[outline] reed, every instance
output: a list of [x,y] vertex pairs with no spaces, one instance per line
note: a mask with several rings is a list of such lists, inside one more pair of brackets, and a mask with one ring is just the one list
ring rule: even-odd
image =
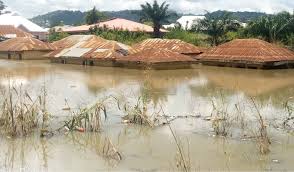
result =
[[[287,115],[283,122],[283,127],[287,129],[287,128],[289,129],[293,129],[294,131],[294,106],[292,102],[291,104],[291,100],[293,99],[288,99],[284,104],[284,109],[286,110],[287,114]],[[292,125],[291,123],[292,120]]]
[[180,140],[176,135],[175,131],[172,128],[170,124],[170,120],[169,122],[167,116],[165,113],[161,107],[161,109],[162,113],[166,120],[167,125],[172,135],[176,145],[177,149],[177,153],[175,158],[176,162],[176,166],[178,170],[182,171],[187,172],[191,171],[191,166],[190,150],[190,146],[188,141],[188,144],[187,152],[186,154],[183,146]]
[[[30,133],[37,128],[40,115],[45,114],[40,111],[42,110],[41,105],[46,103],[42,102],[46,99],[40,98],[33,99],[28,92],[21,87],[23,86],[17,87],[9,85],[7,88],[2,89],[1,92],[0,117],[0,127],[3,134],[7,134],[11,136],[25,136]],[[42,112],[45,112],[45,107]],[[44,119],[45,121],[45,116]]]
[[107,135],[103,136],[103,133],[82,133],[84,134],[76,133],[73,132],[67,135],[66,134],[66,138],[75,145],[76,148],[81,149],[88,149],[94,152],[100,157],[101,157],[109,163],[109,165],[115,166],[117,164],[123,159],[123,155],[122,154],[119,150],[118,146],[114,144],[110,138]]
[[125,115],[123,118],[124,121],[128,123],[143,125],[148,126],[152,128],[156,126],[155,124],[157,120],[157,115],[158,117],[159,113],[153,113],[151,114],[149,113],[148,104],[146,100],[146,97],[142,96],[141,96],[139,97],[138,97],[136,102],[135,104],[125,103],[124,106],[123,111]]
[[268,134],[267,130],[267,126],[263,117],[256,103],[252,97],[251,96],[251,100],[253,104],[256,111],[256,112],[258,119],[258,133],[256,135],[257,140],[259,148],[260,153],[263,154],[268,154],[270,151],[270,146],[271,142],[269,137]]
[[107,105],[109,97],[108,97],[101,100],[100,100],[92,106],[81,109],[80,108],[78,112],[72,112],[71,116],[68,120],[64,121],[64,127],[71,131],[76,130],[78,130],[84,132],[84,131],[97,132],[101,131],[103,116],[106,121],[107,117]]
[[222,101],[220,108],[212,99],[212,105],[213,109],[211,114],[212,120],[212,126],[214,131],[217,136],[228,136],[232,123],[231,118],[230,120],[230,115],[228,111],[228,107],[225,104],[223,98]]

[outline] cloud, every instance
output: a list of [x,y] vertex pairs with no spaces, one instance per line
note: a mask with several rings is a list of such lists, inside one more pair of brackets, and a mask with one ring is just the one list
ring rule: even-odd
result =
[[[79,10],[84,11],[89,9],[95,6],[101,10],[113,10],[111,11],[130,9],[140,9],[140,4],[145,3],[146,0],[84,0],[3,0],[3,2],[13,10],[18,12],[26,17],[30,17],[46,13],[51,11],[60,10]],[[270,13],[274,13],[285,10],[292,12],[294,8],[294,0],[228,0],[165,0],[170,4],[170,8],[179,12],[186,13],[203,14],[205,10],[211,11],[220,10],[243,11],[254,11]],[[152,0],[148,0],[146,1],[152,2]],[[159,2],[163,2],[163,0],[159,0]]]

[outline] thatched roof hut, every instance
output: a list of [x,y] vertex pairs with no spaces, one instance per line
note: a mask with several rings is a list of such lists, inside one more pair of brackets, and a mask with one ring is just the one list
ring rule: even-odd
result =
[[141,51],[147,49],[154,48],[166,49],[174,52],[191,56],[196,56],[204,52],[204,49],[200,47],[198,47],[192,44],[176,39],[147,39],[139,43],[134,45],[133,48],[138,51]]
[[54,62],[74,64],[93,65],[112,66],[115,58],[131,54],[135,52],[131,47],[121,43],[115,41],[111,41],[98,37],[94,35],[73,35],[53,43],[58,49],[48,54],[47,57],[51,57],[51,61]]
[[291,67],[294,62],[294,53],[288,49],[284,48],[278,46],[258,39],[237,39],[213,48],[197,57],[198,60],[204,64],[220,66],[240,67],[251,68],[270,68]]
[[192,57],[188,56],[165,49],[155,48],[151,48],[149,49],[145,49],[136,53],[129,55],[125,57],[117,58],[117,64],[122,67],[132,68],[157,69],[165,69],[186,68],[190,68],[192,63],[196,62],[195,61]]
[[55,49],[55,46],[51,45],[50,43],[46,43],[36,39],[29,37],[17,37],[19,38],[15,38],[4,41],[0,43],[0,58],[11,59],[44,59],[43,55],[44,55],[51,51]]

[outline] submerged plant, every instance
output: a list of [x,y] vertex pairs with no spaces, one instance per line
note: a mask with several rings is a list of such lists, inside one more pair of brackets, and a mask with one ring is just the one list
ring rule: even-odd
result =
[[170,124],[170,121],[168,121],[167,115],[165,115],[164,111],[161,109],[166,120],[166,122],[172,135],[176,145],[177,149],[177,153],[175,158],[176,162],[176,165],[179,170],[186,172],[191,171],[191,163],[190,154],[190,150],[189,141],[188,144],[188,148],[187,153],[185,153],[184,148],[180,140],[176,135],[176,134],[172,128]]
[[130,123],[142,125],[146,125],[152,127],[154,127],[156,118],[152,119],[155,116],[153,115],[149,115],[148,112],[147,103],[144,97],[139,97],[135,105],[134,106],[127,104],[125,104],[124,109],[124,113],[126,113],[126,115],[122,118],[126,121]]
[[[283,127],[286,128],[294,129],[294,116],[293,111],[294,113],[294,107],[292,103],[291,105],[290,99],[288,100],[284,103],[284,107],[288,114],[286,118],[287,119],[284,119],[283,123]],[[292,123],[291,125],[291,121],[293,121]]]
[[114,145],[110,139],[111,138],[107,137],[104,140],[103,148],[102,150],[102,154],[105,158],[110,159],[117,160],[115,161],[120,161],[122,160],[122,156],[120,152],[118,150]]
[[72,116],[66,121],[64,121],[65,125],[63,126],[65,127],[71,131],[75,130],[84,131],[98,132],[101,130],[102,122],[102,118],[107,119],[107,114],[106,105],[108,98],[105,98],[91,106],[87,108],[80,109],[78,112],[74,112]]
[[222,100],[222,104],[220,108],[218,107],[214,101],[212,101],[213,110],[211,114],[212,118],[212,126],[214,131],[217,136],[227,136],[229,133],[230,128],[232,124],[232,123],[230,120],[230,115],[229,115],[227,107],[226,107],[223,98]]
[[262,115],[261,114],[259,109],[253,98],[251,98],[251,100],[257,113],[258,119],[258,133],[256,134],[257,140],[259,146],[259,150],[261,154],[268,154],[270,152],[270,148],[269,148],[271,143],[270,139],[268,135],[267,128],[265,121]]
[[118,146],[114,144],[110,138],[106,135],[104,137],[102,133],[87,133],[83,134],[77,133],[71,133],[67,135],[66,134],[66,138],[70,140],[69,141],[73,143],[73,145],[79,149],[88,149],[93,152],[100,157],[102,157],[110,165],[114,166],[120,162],[123,158],[122,154],[119,150]]
[[39,97],[39,99],[33,99],[27,91],[22,88],[22,86],[18,87],[19,88],[9,85],[8,87],[2,90],[1,95],[2,93],[0,108],[1,109],[0,114],[0,128],[3,130],[1,131],[12,136],[24,136],[30,133],[37,127],[38,123],[38,119],[41,114],[41,105],[45,104],[43,99]]

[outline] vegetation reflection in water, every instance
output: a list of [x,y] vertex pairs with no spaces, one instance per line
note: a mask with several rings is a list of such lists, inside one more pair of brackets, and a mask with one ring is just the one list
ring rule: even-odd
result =
[[[37,131],[25,137],[12,137],[4,135],[1,140],[1,156],[2,168],[16,170],[20,168],[54,171],[68,168],[72,171],[102,169],[123,169],[134,170],[138,169],[177,170],[237,170],[294,169],[290,161],[293,150],[293,74],[292,70],[270,71],[260,71],[207,67],[200,67],[190,70],[166,71],[142,71],[121,69],[91,68],[85,68],[78,66],[66,66],[52,65],[45,62],[38,65],[33,62],[9,62],[5,61],[6,65],[0,66],[3,75],[1,81],[8,81],[6,76],[11,75],[10,79],[21,77],[27,80],[21,87],[29,93],[33,93],[32,98],[38,97],[36,89],[41,90],[46,84],[46,103],[48,112],[53,116],[50,120],[48,131],[54,131],[52,135],[45,135],[44,139],[39,137],[42,127],[36,127]],[[102,106],[100,115],[104,116],[104,110],[107,114],[107,119],[102,118],[98,133],[88,132],[85,126],[79,124],[75,130],[86,129],[87,132],[69,131],[63,127],[65,121],[72,119],[72,114],[79,115],[80,111],[110,96],[112,97],[107,104]],[[69,159],[74,165],[67,163],[59,164],[60,159]],[[63,111],[66,104],[70,107],[70,111]],[[1,84],[1,90],[7,88],[7,84]],[[132,115],[142,114],[137,118]]]

